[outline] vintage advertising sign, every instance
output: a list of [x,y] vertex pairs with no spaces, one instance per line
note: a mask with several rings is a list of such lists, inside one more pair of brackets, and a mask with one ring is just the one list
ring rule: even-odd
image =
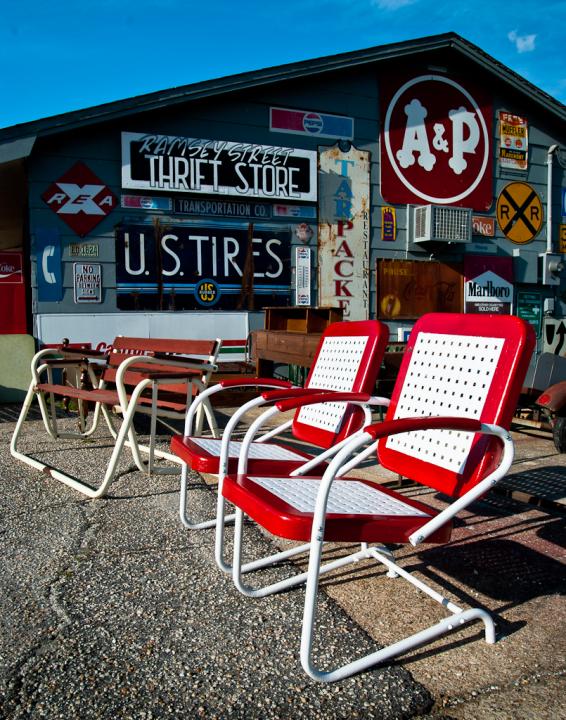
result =
[[83,303],[100,303],[102,300],[102,268],[100,264],[86,263],[74,263],[73,267],[74,277],[74,302],[78,304]]
[[513,269],[512,258],[500,257],[466,256],[464,262],[464,271],[465,277],[464,290],[465,312],[475,313],[511,314],[513,303]]
[[175,225],[168,227],[132,224],[119,227],[116,232],[116,272],[119,309],[160,310],[201,309],[208,306],[217,309],[260,309],[268,305],[288,304],[291,284],[290,257],[290,228],[275,228],[267,226],[209,227],[196,225]]
[[16,252],[0,252],[0,284],[4,285],[9,284],[23,284],[22,259],[22,253]]
[[354,121],[352,117],[341,116],[313,111],[307,111],[270,107],[270,131],[274,131],[302,135],[314,135],[327,138],[352,140],[354,131]]
[[394,207],[384,206],[381,209],[381,217],[382,221],[381,226],[381,240],[392,242],[396,240],[396,211]]
[[0,252],[0,305],[1,309],[0,316],[0,334],[26,334],[27,330],[26,315],[27,308],[23,275],[23,254],[18,252]]
[[49,187],[42,195],[44,202],[78,235],[83,237],[93,230],[117,205],[117,199],[110,189],[82,162],[78,162]]
[[446,76],[432,74],[415,77],[398,86],[382,81],[381,192],[384,199],[391,204],[446,204],[467,207],[480,211],[486,211],[492,204],[492,177],[490,141],[492,129],[492,106],[478,87],[470,88]]
[[479,235],[487,237],[495,237],[495,218],[491,217],[472,215],[472,233],[475,235]]
[[388,320],[415,319],[428,312],[462,312],[462,273],[459,265],[452,266],[434,261],[384,260],[379,260],[377,268],[377,318]]
[[171,210],[172,203],[170,198],[163,197],[149,196],[125,195],[121,195],[121,207],[128,208],[150,210],[160,210],[167,211]]
[[342,308],[344,320],[368,319],[369,315],[369,235],[370,231],[369,208],[370,176],[369,159],[370,153],[352,147],[344,153],[337,145],[321,151],[319,157],[320,168],[319,183],[321,197],[327,210],[319,220],[318,231],[319,293],[319,305]]
[[307,247],[296,247],[295,252],[295,269],[296,273],[295,284],[295,304],[298,306],[310,306],[311,302],[311,250]]
[[506,185],[498,196],[496,208],[497,222],[502,232],[508,239],[517,244],[525,244],[531,242],[539,232],[543,223],[543,210],[540,198],[534,189],[525,182],[514,182]]
[[514,170],[528,170],[528,124],[525,118],[502,111],[499,111],[499,163],[502,168]]
[[560,224],[559,227],[559,251],[562,253],[566,253],[566,224]]
[[236,218],[264,219],[270,219],[272,214],[272,210],[271,206],[265,203],[261,203],[213,200],[205,200],[189,198],[174,198],[173,210],[176,214],[180,214],[202,216],[218,216]]
[[280,200],[317,201],[316,175],[316,151],[216,140],[199,139],[176,136],[122,132],[122,186],[127,189],[156,190],[175,192],[266,198]]

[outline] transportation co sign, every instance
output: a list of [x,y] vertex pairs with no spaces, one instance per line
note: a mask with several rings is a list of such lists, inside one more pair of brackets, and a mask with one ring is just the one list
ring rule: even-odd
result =
[[198,139],[176,136],[122,132],[122,188],[149,191],[161,190],[186,193],[215,194],[242,197],[269,198],[279,200],[316,201],[317,197],[316,167],[317,155],[316,151],[215,140]]
[[541,229],[543,221],[543,212],[541,200],[535,190],[525,182],[514,182],[508,184],[501,192],[497,201],[496,214],[499,227],[505,236],[514,243],[525,244],[533,240]]

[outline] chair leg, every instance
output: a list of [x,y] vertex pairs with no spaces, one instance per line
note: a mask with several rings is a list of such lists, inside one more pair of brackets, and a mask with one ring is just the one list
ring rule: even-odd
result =
[[[144,381],[137,386],[124,418],[116,439],[112,454],[102,482],[98,488],[94,488],[79,480],[59,470],[28,456],[17,449],[17,445],[23,424],[28,413],[35,393],[34,384],[31,384],[23,404],[22,409],[11,442],[10,449],[13,456],[31,466],[47,474],[92,499],[104,496],[110,484],[114,478],[116,467],[127,440],[137,450],[137,440],[132,429],[133,419],[136,408],[137,399],[149,381]],[[74,438],[81,436],[77,434],[64,433],[58,436]]]
[[[234,542],[232,576],[235,586],[244,595],[257,598],[264,597],[301,585],[307,580],[308,572],[303,572],[274,583],[258,588],[253,588],[242,581],[242,574],[274,565],[310,549],[312,553],[311,543],[307,543],[243,565],[241,561],[244,514],[237,507],[235,517]],[[354,562],[371,557],[370,549],[361,549],[361,550],[322,565],[319,570],[319,574],[324,574]],[[220,567],[226,572],[229,566]],[[325,543],[321,541],[321,547]]]
[[322,542],[313,539],[309,561],[302,629],[300,654],[302,667],[309,676],[321,682],[332,682],[344,679],[371,667],[392,659],[430,642],[475,620],[483,621],[486,642],[490,644],[495,643],[495,626],[492,618],[485,610],[474,608],[463,610],[449,602],[438,593],[406,572],[384,554],[375,548],[369,548],[371,556],[385,564],[392,571],[393,565],[395,574],[403,577],[443,605],[453,613],[451,616],[419,632],[331,671],[321,671],[315,667],[312,657],[312,645],[316,621],[316,614],[319,577],[321,573],[321,560]]

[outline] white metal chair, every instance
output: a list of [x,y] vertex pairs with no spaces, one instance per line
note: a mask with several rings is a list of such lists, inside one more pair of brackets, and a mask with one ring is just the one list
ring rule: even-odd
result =
[[[40,350],[32,359],[30,384],[11,441],[10,450],[14,457],[62,482],[90,498],[102,497],[115,476],[118,461],[125,447],[131,448],[134,461],[140,470],[149,474],[177,473],[178,469],[155,466],[155,457],[179,462],[178,457],[155,447],[156,421],[167,423],[167,418],[183,419],[194,395],[205,390],[214,370],[221,345],[221,340],[187,340],[156,338],[138,338],[119,336],[113,342],[111,351],[107,354],[83,349],[74,352],[67,347]],[[90,437],[96,429],[102,415],[115,442],[112,454],[99,486],[94,487],[20,450],[19,445],[26,419],[35,398],[38,402],[45,430],[53,440]],[[74,398],[78,404],[78,431],[59,430],[56,398]],[[135,413],[149,414],[150,418],[149,447],[139,443],[133,424]],[[83,374],[87,382],[79,387],[56,383],[53,370],[72,371],[77,377]],[[216,421],[209,402],[200,403],[196,424],[200,431],[204,414],[212,433],[217,434]],[[111,410],[123,415],[119,431],[114,428]],[[86,423],[88,405],[92,411],[90,422]],[[148,457],[147,462],[141,457],[142,452]]]
[[[221,478],[220,494],[236,506],[233,573],[234,585],[247,596],[262,597],[307,582],[301,645],[301,662],[307,674],[320,681],[336,681],[402,654],[479,618],[484,624],[487,643],[495,642],[494,621],[483,608],[463,609],[396,563],[387,544],[445,543],[450,539],[453,516],[485,493],[507,473],[513,458],[513,444],[508,430],[535,343],[532,327],[517,317],[498,315],[429,314],[419,319],[410,336],[385,421],[371,425],[341,449],[321,476],[248,473],[246,456],[242,456],[237,471]],[[346,564],[368,558],[386,565],[388,575],[402,577],[445,607],[450,617],[396,643],[331,671],[318,670],[312,656],[319,575]],[[277,537],[311,542],[308,571],[262,588],[253,588],[243,582],[241,560],[244,513]],[[451,503],[441,512],[376,483],[346,475],[367,452],[367,442],[383,467],[453,498]],[[322,544],[327,541],[360,543],[360,551],[321,566]],[[314,396],[276,403],[282,411],[321,400]],[[245,442],[249,444],[256,429],[251,429]]]

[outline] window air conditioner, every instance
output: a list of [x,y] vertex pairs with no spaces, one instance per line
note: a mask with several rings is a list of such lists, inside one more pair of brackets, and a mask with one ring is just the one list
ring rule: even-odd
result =
[[465,243],[470,242],[472,229],[471,216],[471,209],[467,208],[452,207],[435,205],[416,206],[414,213],[413,239],[415,243],[426,242],[430,241],[456,243]]

